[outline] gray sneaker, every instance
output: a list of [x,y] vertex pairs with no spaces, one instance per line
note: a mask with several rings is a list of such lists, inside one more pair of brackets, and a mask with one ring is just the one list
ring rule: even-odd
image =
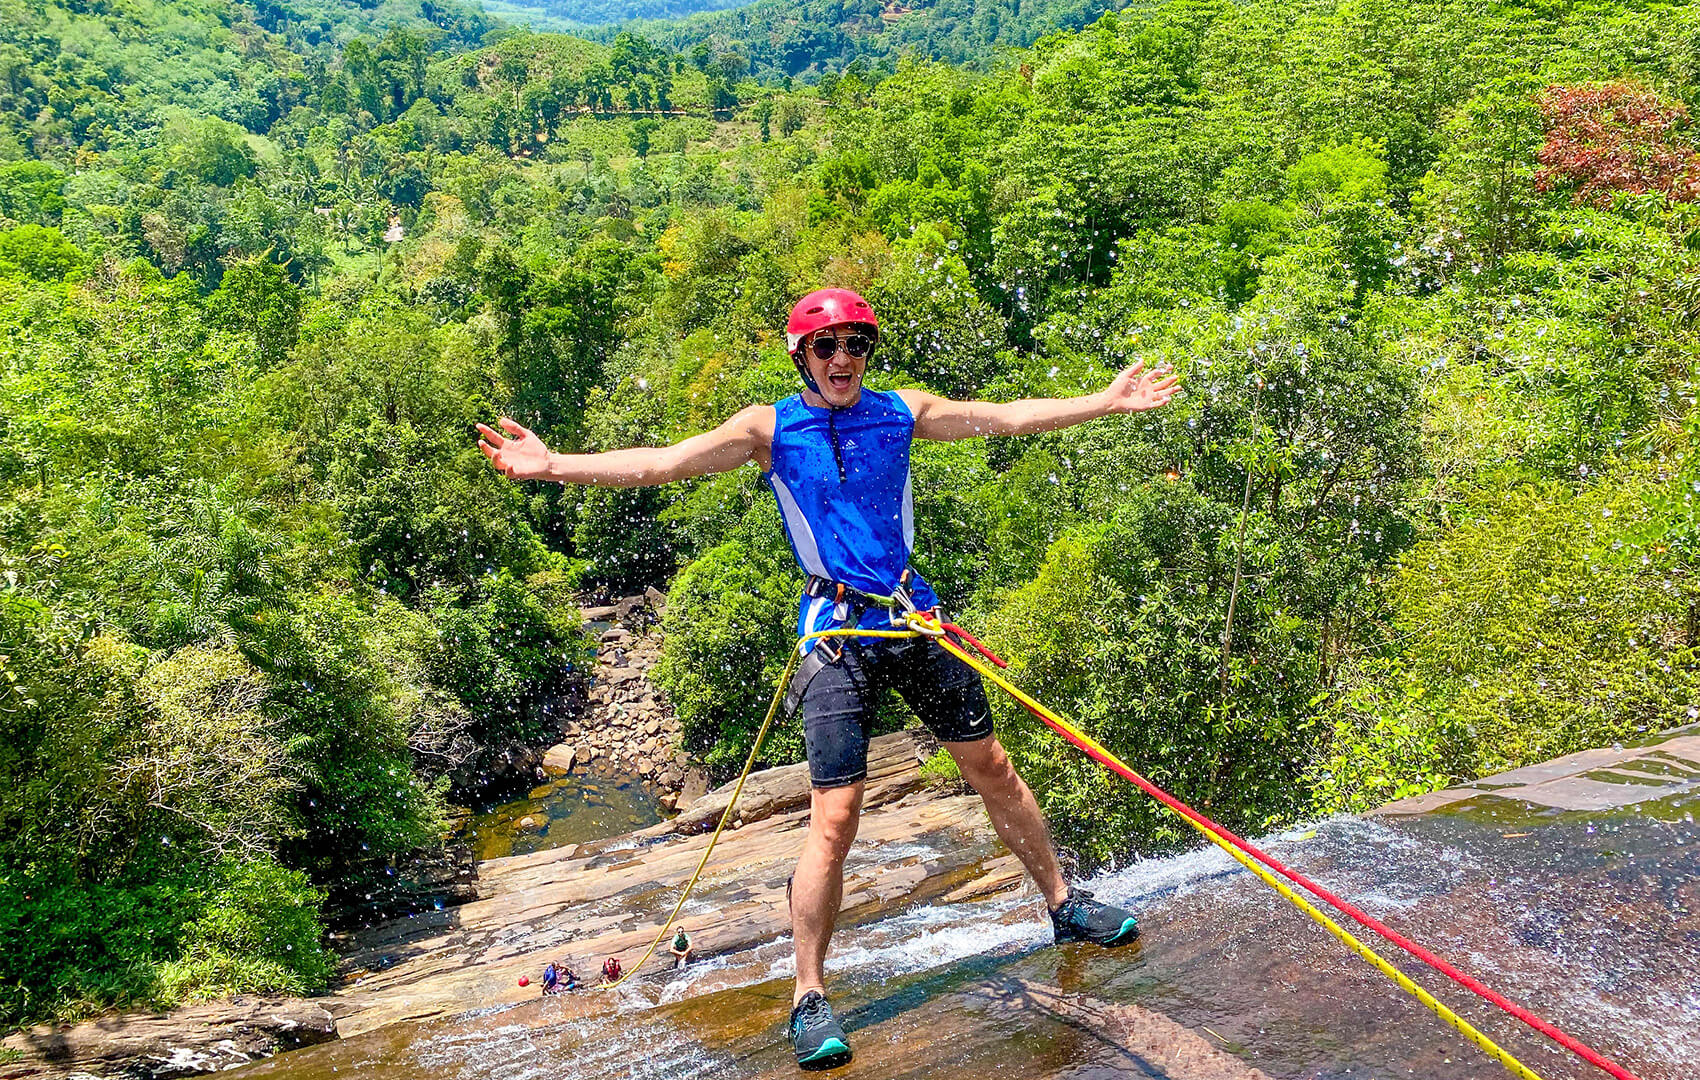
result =
[[852,1057],[843,1029],[834,1018],[829,1004],[822,993],[811,989],[790,1013],[789,1032],[797,1063],[802,1069],[810,1071],[833,1069],[848,1064]]
[[1087,941],[1111,948],[1129,944],[1138,939],[1140,933],[1135,917],[1128,911],[1096,901],[1091,892],[1073,887],[1063,903],[1050,912],[1056,943]]

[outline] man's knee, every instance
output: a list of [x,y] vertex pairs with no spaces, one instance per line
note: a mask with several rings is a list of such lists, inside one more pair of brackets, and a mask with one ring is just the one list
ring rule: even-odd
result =
[[836,861],[842,861],[846,856],[857,832],[864,782],[841,787],[813,790],[809,831],[816,837],[824,853]]
[[1011,795],[1018,791],[1021,781],[1001,744],[995,737],[972,742],[946,744],[965,780],[984,797],[995,797]]

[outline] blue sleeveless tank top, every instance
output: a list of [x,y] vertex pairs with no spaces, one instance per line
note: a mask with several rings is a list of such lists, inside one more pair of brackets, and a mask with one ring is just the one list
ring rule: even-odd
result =
[[[777,402],[771,469],[764,475],[778,502],[786,532],[798,563],[805,572],[874,594],[888,595],[897,587],[913,548],[913,504],[909,454],[915,419],[897,393],[864,389],[856,405],[835,411],[806,405],[799,394]],[[841,624],[850,617],[849,605],[834,605],[829,597],[801,597],[798,636]],[[911,576],[911,591],[916,606],[924,610],[938,605],[935,593],[919,575]],[[858,625],[865,628],[890,627],[890,617],[883,608],[864,612]],[[832,428],[836,428],[839,457],[834,457]]]

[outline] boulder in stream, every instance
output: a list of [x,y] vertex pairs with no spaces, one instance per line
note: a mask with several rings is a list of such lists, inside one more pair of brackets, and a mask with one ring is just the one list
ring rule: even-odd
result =
[[678,809],[687,809],[700,799],[707,793],[709,785],[707,774],[699,768],[690,768],[684,776],[676,804]]

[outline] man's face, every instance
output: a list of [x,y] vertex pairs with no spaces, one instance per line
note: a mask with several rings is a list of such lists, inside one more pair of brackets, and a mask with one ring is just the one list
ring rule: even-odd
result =
[[[872,340],[870,336],[848,326],[837,326],[814,332],[806,338],[803,345],[806,364],[818,387],[820,397],[833,407],[849,407],[858,401]],[[850,356],[852,349],[861,352],[860,356]],[[824,359],[820,354],[830,349],[830,353]]]

